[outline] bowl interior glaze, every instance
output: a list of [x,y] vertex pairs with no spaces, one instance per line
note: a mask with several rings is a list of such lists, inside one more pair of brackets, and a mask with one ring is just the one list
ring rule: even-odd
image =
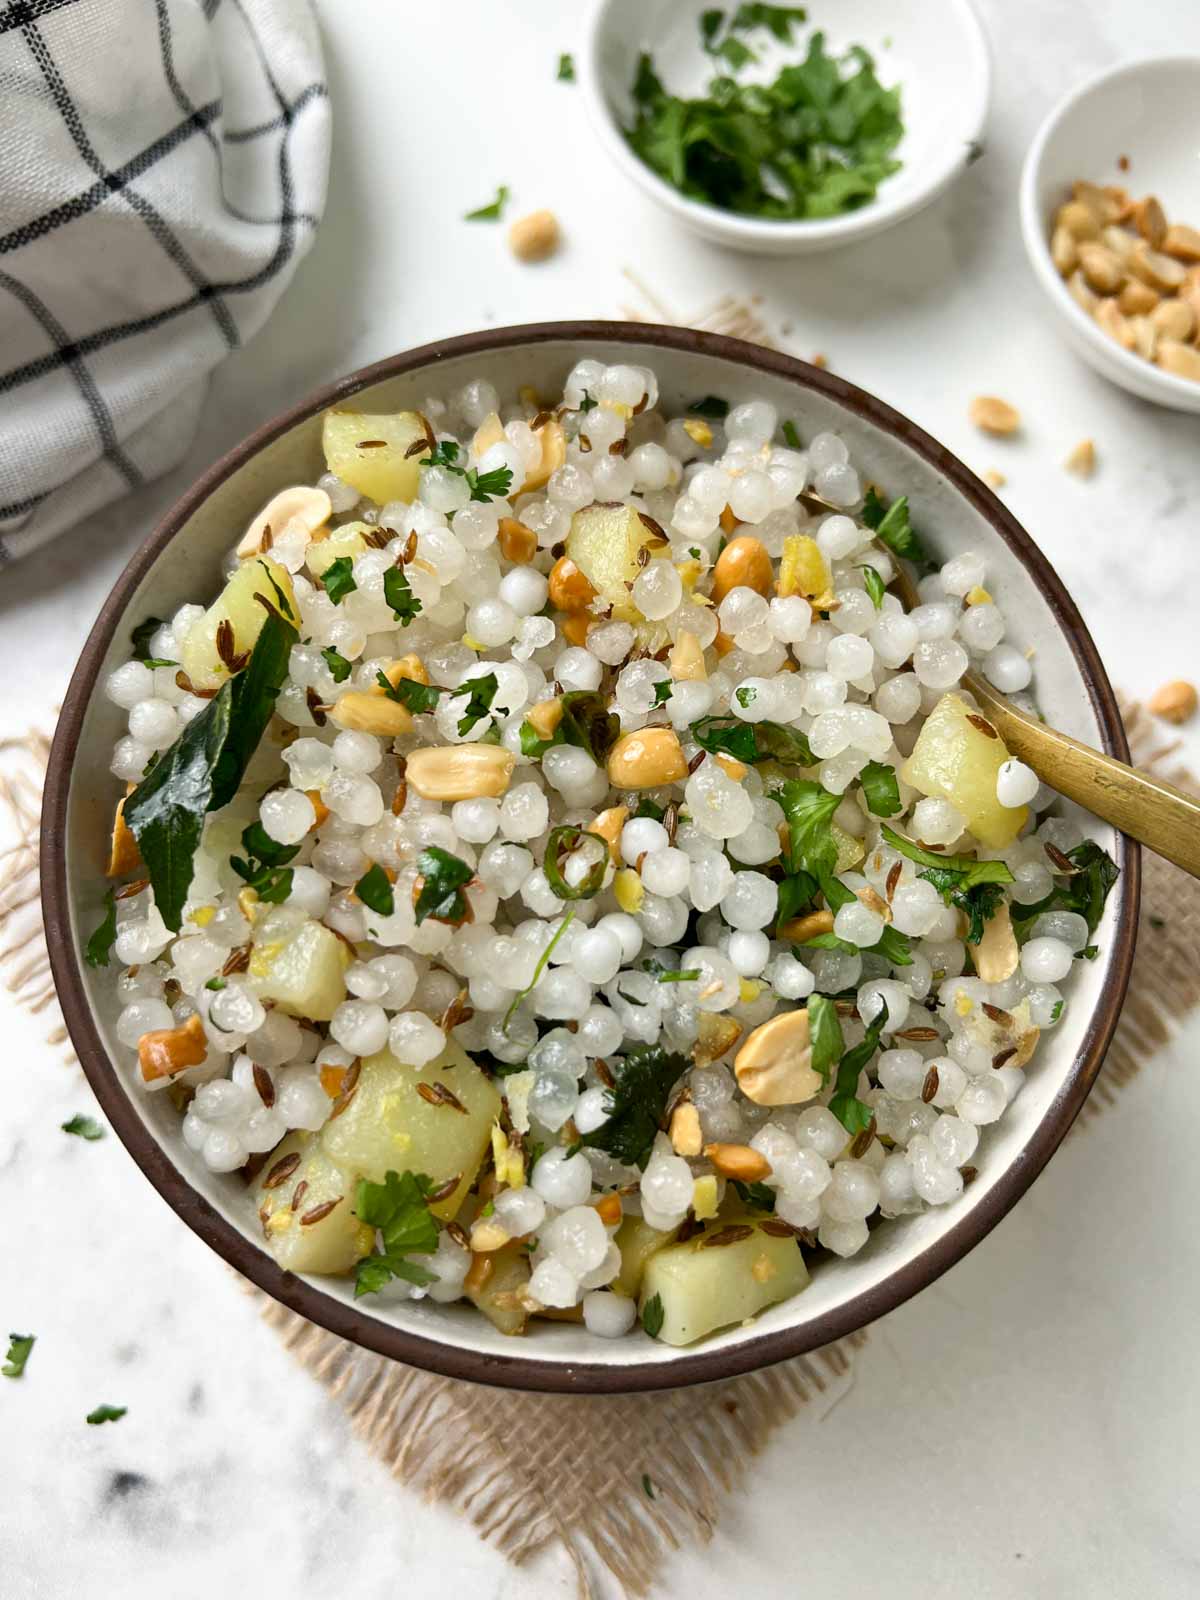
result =
[[483,375],[510,399],[522,383],[554,395],[580,356],[653,365],[668,409],[716,392],[732,402],[766,396],[806,439],[824,428],[843,434],[858,465],[889,494],[908,494],[914,522],[942,558],[971,547],[988,559],[988,585],[1011,620],[1010,638],[1037,653],[1037,696],[1048,720],[1081,739],[1120,755],[1127,753],[1112,691],[1081,620],[1051,568],[999,501],[942,447],[885,405],[834,376],[759,347],[689,330],[609,323],[565,323],[492,330],[411,351],[341,381],[266,426],[214,467],[168,516],[130,563],[96,622],[69,688],[50,761],[43,824],[43,872],[47,929],[55,977],[73,1042],[104,1110],[142,1169],[184,1220],[234,1266],[278,1299],[331,1330],[374,1350],[449,1375],[517,1387],[579,1392],[649,1389],[724,1377],[810,1350],[869,1322],[930,1282],[981,1238],[1028,1186],[1061,1139],[1089,1089],[1116,1021],[1132,958],[1138,879],[1137,849],[1089,818],[1084,824],[1117,858],[1123,871],[1098,934],[1101,956],[1076,972],[1063,1022],[1044,1041],[1019,1100],[980,1144],[977,1180],[955,1205],[880,1227],[857,1258],[823,1261],[806,1292],[689,1350],[674,1350],[641,1334],[607,1343],[568,1323],[542,1323],[524,1340],[505,1339],[471,1308],[412,1303],[383,1307],[355,1300],[346,1280],[303,1280],[280,1270],[261,1244],[257,1221],[240,1178],[210,1174],[180,1140],[178,1117],[165,1097],[138,1089],[131,1055],[114,1038],[118,1007],[110,974],[83,965],[80,943],[100,919],[109,826],[119,785],[107,772],[112,743],[124,730],[122,715],[94,687],[128,655],[130,629],[143,619],[216,592],[222,559],[253,514],[276,489],[321,472],[320,415],[328,405],[349,400],[366,410],[413,405]]

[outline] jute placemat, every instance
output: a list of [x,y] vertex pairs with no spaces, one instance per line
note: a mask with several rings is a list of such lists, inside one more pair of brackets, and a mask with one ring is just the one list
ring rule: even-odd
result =
[[[574,1563],[581,1598],[595,1594],[597,1578],[635,1597],[650,1593],[666,1555],[686,1541],[710,1539],[726,1496],[745,1484],[752,1459],[779,1428],[822,1395],[834,1400],[849,1380],[853,1352],[868,1337],[865,1332],[767,1371],[688,1391],[627,1397],[536,1396],[481,1388],[436,1377],[359,1350],[251,1290],[262,1303],[262,1315],[288,1349],[334,1396],[358,1434],[398,1480],[455,1510],[515,1564],[557,1547]],[[1169,1036],[1173,1025],[1200,999],[1200,884],[1159,858],[1147,857],[1138,947],[1130,989],[1113,1044],[1073,1134],[1105,1110]],[[23,1005],[56,1018],[48,1038],[74,1060],[56,1006],[40,919],[36,851],[41,785],[50,741],[35,733],[25,740],[0,743],[0,796],[15,838],[0,853],[0,970]],[[1193,791],[1199,787],[1190,773],[1169,766],[1172,749],[1141,710],[1131,706],[1124,715],[1135,760]],[[751,306],[729,299],[694,323],[767,342]]]

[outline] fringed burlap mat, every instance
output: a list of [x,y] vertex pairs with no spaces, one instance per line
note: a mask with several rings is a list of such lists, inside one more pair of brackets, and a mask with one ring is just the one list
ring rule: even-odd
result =
[[[866,1332],[767,1371],[688,1391],[623,1397],[540,1396],[471,1387],[396,1364],[350,1345],[251,1290],[262,1303],[262,1315],[290,1351],[334,1396],[361,1437],[398,1480],[467,1517],[475,1530],[516,1564],[557,1546],[573,1561],[581,1597],[594,1595],[593,1578],[604,1572],[631,1597],[649,1594],[665,1556],[685,1541],[711,1538],[725,1496],[744,1485],[752,1459],[779,1428],[821,1395],[835,1402],[849,1380],[852,1354]],[[1158,857],[1146,856],[1142,919],[1131,987],[1113,1044],[1073,1134],[1109,1107],[1200,997],[1200,884]],[[0,745],[0,797],[13,839],[0,849],[0,970],[23,1005],[56,1018],[48,1039],[59,1046],[68,1043],[57,1012],[40,920],[36,854],[40,794],[49,740],[38,734]],[[1199,787],[1190,773],[1168,766],[1172,747],[1160,748],[1158,730],[1135,706],[1124,713],[1135,760],[1193,791]]]

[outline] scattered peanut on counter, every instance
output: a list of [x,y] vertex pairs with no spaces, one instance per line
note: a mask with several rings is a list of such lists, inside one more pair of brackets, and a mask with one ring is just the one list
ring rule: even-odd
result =
[[1051,257],[1074,299],[1117,344],[1164,370],[1200,382],[1200,230],[1184,224],[1169,224],[1158,200],[1153,195],[1134,201],[1121,186],[1099,186],[1081,179],[1073,184],[1073,197],[1058,210],[1050,243]]
[[1170,723],[1179,725],[1190,719],[1196,712],[1198,701],[1197,687],[1185,680],[1174,680],[1163,685],[1150,696],[1147,706],[1151,713]]

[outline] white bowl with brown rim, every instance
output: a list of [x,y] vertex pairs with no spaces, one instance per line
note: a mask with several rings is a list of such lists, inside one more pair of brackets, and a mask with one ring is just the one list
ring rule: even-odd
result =
[[1116,1024],[1132,963],[1139,885],[1138,847],[1078,812],[1075,820],[1115,856],[1122,873],[1097,932],[1098,958],[1078,964],[1064,1017],[1043,1042],[1020,1096],[980,1145],[976,1179],[956,1203],[880,1225],[859,1255],[847,1260],[815,1255],[811,1283],[801,1294],[690,1348],[671,1348],[639,1330],[620,1340],[603,1340],[570,1322],[538,1322],[524,1339],[506,1337],[469,1305],[354,1300],[352,1278],[301,1277],[283,1270],[267,1250],[248,1188],[238,1174],[213,1174],[182,1141],[179,1117],[164,1095],[147,1094],[137,1079],[135,1057],[115,1037],[121,1003],[111,974],[85,964],[82,945],[102,914],[109,827],[121,786],[107,774],[114,741],[124,732],[123,713],[101,693],[106,675],[128,657],[130,629],[149,614],[164,615],[217,589],[232,536],[283,486],[312,481],[322,471],[321,414],[352,397],[369,411],[411,406],[477,376],[489,379],[507,399],[524,383],[553,394],[580,357],[651,365],[658,375],[664,409],[677,414],[700,395],[767,399],[806,436],[830,429],[842,434],[862,472],[891,495],[908,494],[914,520],[942,560],[969,547],[987,560],[989,588],[1009,619],[1009,638],[1036,654],[1038,700],[1051,724],[1128,760],[1116,699],[1084,623],[1054,570],[1002,503],[948,451],[892,408],[835,376],[774,351],[691,329],[581,321],[492,329],[406,352],[338,380],[268,423],[203,475],[136,553],[105,603],[71,679],[50,758],[44,801],[41,860],[46,930],[56,986],[75,1048],[109,1122],[163,1199],[225,1260],[280,1302],[346,1339],[395,1359],[469,1381],[556,1392],[630,1392],[725,1378],[813,1350],[879,1317],[933,1281],[985,1236],[1027,1189],[1066,1133],[1093,1082]]

